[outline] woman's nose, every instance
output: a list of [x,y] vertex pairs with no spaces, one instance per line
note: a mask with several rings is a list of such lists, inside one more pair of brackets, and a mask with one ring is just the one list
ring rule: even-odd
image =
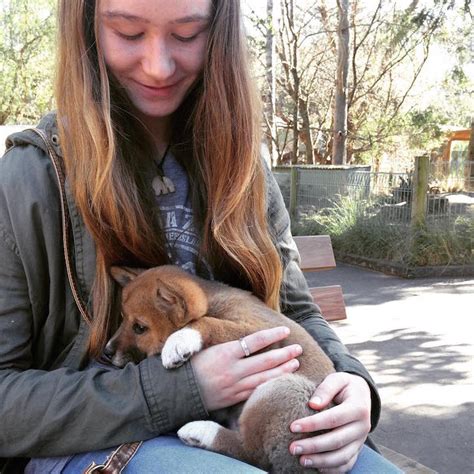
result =
[[159,39],[155,39],[148,43],[142,62],[142,67],[145,74],[151,79],[158,82],[166,80],[174,74],[176,67],[171,48],[167,45],[165,40]]

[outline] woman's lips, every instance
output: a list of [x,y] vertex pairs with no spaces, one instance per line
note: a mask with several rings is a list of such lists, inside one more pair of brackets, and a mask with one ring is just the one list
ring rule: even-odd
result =
[[166,98],[172,96],[175,92],[179,84],[179,81],[169,85],[157,87],[144,84],[137,81],[134,81],[139,88],[142,94],[148,97],[162,98]]

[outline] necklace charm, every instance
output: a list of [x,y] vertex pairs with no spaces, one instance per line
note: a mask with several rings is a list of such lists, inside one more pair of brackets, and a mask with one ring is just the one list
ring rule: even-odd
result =
[[171,179],[163,175],[158,175],[153,178],[152,185],[156,196],[164,195],[175,192],[175,186]]
[[163,164],[166,157],[170,148],[169,144],[163,156],[159,162],[155,162],[156,167],[158,175],[153,178],[152,185],[156,196],[164,195],[175,192],[175,186],[171,179],[164,175]]

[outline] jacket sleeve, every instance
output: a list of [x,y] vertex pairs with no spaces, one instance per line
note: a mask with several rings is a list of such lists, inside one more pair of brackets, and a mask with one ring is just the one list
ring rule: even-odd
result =
[[[207,413],[202,403],[191,365],[187,364],[176,370],[164,370],[159,357],[150,357],[138,365],[128,364],[125,368],[115,370],[97,367],[80,370],[69,367],[48,367],[47,360],[54,360],[61,351],[69,352],[85,328],[77,323],[75,334],[64,334],[71,329],[70,319],[78,318],[74,305],[60,296],[69,290],[63,268],[59,221],[56,206],[58,197],[47,194],[57,193],[52,172],[37,164],[42,157],[37,148],[30,146],[12,149],[0,162],[0,418],[0,457],[33,457],[65,455],[110,447],[126,442],[147,439],[172,430],[191,420],[207,418]],[[70,346],[60,347],[63,340],[70,340]],[[40,197],[32,204],[31,192]]]
[[308,331],[334,363],[336,371],[352,373],[363,377],[370,387],[372,404],[371,423],[372,431],[376,426],[380,416],[381,404],[379,395],[374,382],[362,363],[349,353],[336,334],[323,317],[318,306],[314,303],[305,278],[299,266],[300,258],[296,245],[292,236],[290,219],[279,188],[270,170],[266,168],[269,225],[283,263],[283,278],[280,303],[283,314],[296,321]]

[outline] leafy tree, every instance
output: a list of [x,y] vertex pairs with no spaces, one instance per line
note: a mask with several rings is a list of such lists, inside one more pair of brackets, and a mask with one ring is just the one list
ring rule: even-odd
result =
[[[256,62],[256,75],[266,102],[268,96],[268,83],[263,82],[263,70],[268,70],[268,61],[264,64],[264,42],[258,38],[267,36],[270,30],[275,37],[276,49],[276,60],[272,65],[272,71],[277,85],[274,123],[278,124],[278,132],[274,139],[280,160],[290,147],[291,162],[296,163],[299,155],[303,155],[306,163],[312,163],[321,145],[321,131],[332,114],[331,106],[334,84],[333,53],[328,54],[320,37],[325,33],[320,30],[319,12],[312,0],[279,0],[278,18],[273,18],[273,24],[266,23],[253,11],[249,16],[254,28],[250,30],[250,37],[253,50],[253,56]],[[272,122],[268,116],[269,106],[264,121],[269,136],[269,126]],[[329,76],[324,76],[329,70]]]
[[414,1],[407,9],[399,10],[394,1],[379,1],[375,9],[370,13],[356,6],[353,18],[354,41],[353,46],[351,89],[349,96],[349,130],[350,138],[348,154],[356,160],[362,158],[365,152],[371,154],[389,144],[393,137],[401,133],[400,126],[407,124],[400,118],[411,99],[410,95],[418,80],[430,54],[435,31],[439,26],[439,16],[433,17],[425,15],[421,21]]
[[52,80],[54,65],[54,37],[55,31],[54,8],[54,0],[1,0],[0,5],[0,28],[2,32],[0,40],[0,124],[11,123],[27,123],[36,122],[45,112],[53,107],[52,90]]
[[431,106],[423,110],[414,110],[409,112],[405,117],[405,123],[410,132],[408,139],[409,144],[413,149],[417,149],[421,152],[436,148],[440,143],[444,136],[443,126],[448,123],[446,116],[441,109]]
[[[470,3],[463,0],[435,0],[428,2],[412,0],[407,8],[401,8],[397,0],[378,0],[374,2],[351,0],[349,16],[350,42],[350,64],[347,99],[348,114],[347,133],[347,162],[372,161],[383,154],[397,151],[401,142],[410,144],[413,151],[435,143],[440,133],[440,123],[454,123],[450,117],[469,123],[469,105],[472,114],[472,103],[467,98],[472,87],[462,73],[468,46],[466,41],[472,22]],[[293,162],[304,157],[307,164],[318,154],[318,162],[326,162],[331,153],[335,126],[334,115],[336,89],[338,13],[336,0],[281,0],[280,28],[274,28],[278,52],[278,61],[271,66],[277,82],[275,120],[280,126],[278,145],[280,156],[289,151]],[[433,85],[430,80],[424,84],[423,72],[432,55],[434,44],[448,48],[456,63],[446,80],[444,91],[438,93],[429,108],[424,102],[425,90]],[[254,56],[258,61],[266,56],[256,40]],[[297,139],[304,143],[304,151],[296,144]],[[253,36],[257,38],[258,21]],[[286,129],[285,134],[281,132],[282,123]],[[441,90],[442,84],[437,84],[437,89]]]

